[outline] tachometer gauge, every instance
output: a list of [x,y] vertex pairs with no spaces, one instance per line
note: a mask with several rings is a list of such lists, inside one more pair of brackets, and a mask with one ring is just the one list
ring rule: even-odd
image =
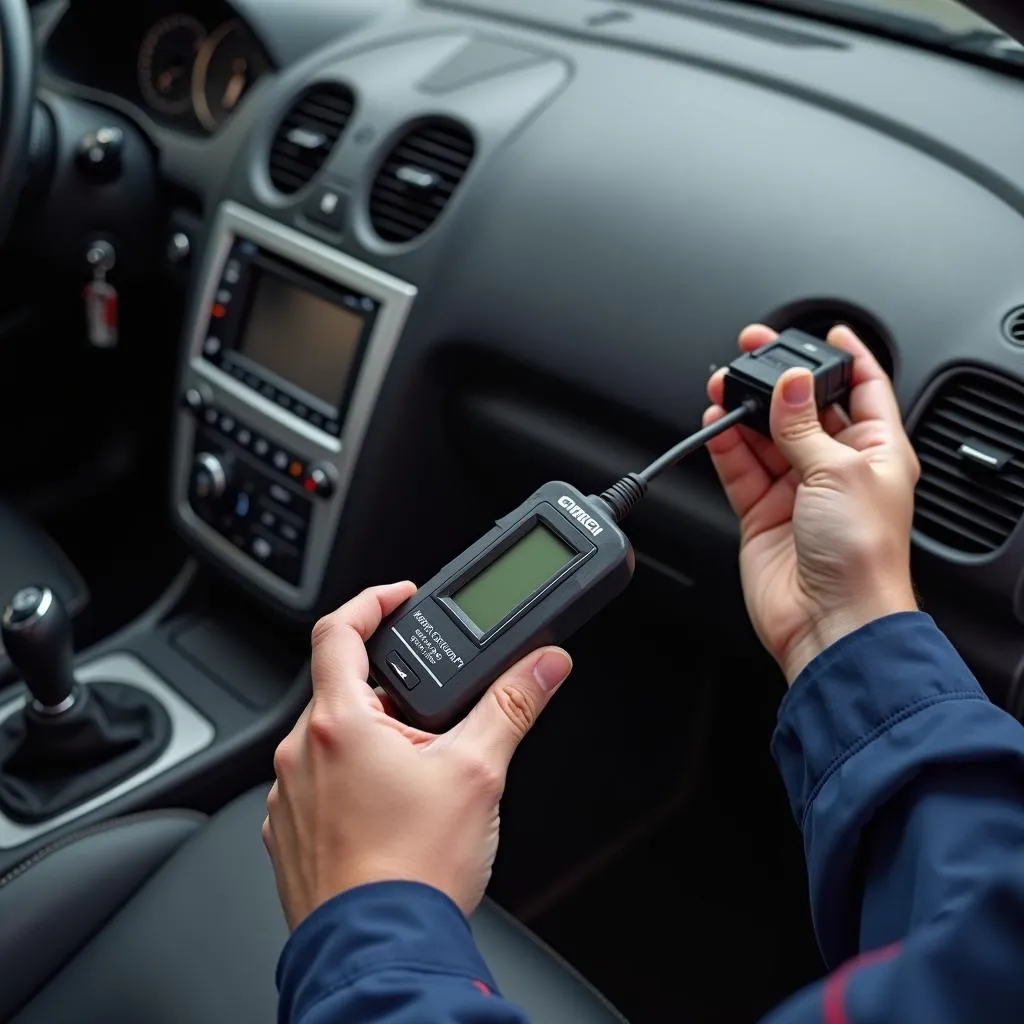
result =
[[206,38],[197,55],[192,78],[193,107],[200,122],[207,130],[214,131],[233,113],[250,87],[269,68],[260,46],[242,21],[234,20],[221,25]]
[[183,15],[172,15],[155,23],[146,34],[140,47],[138,61],[139,84],[144,98],[153,109],[168,115],[181,115],[187,113],[191,104],[191,79],[196,57],[206,33],[204,26],[196,19]]

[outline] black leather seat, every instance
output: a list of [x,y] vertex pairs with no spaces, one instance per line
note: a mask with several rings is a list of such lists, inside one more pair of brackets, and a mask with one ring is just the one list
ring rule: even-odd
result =
[[[155,812],[121,819],[84,831],[42,852],[0,879],[0,1019],[29,1024],[220,1024],[226,1021],[276,1024],[275,964],[287,935],[259,830],[265,814],[265,789],[246,794],[210,819],[188,812]],[[471,922],[481,948],[504,994],[526,1010],[534,1024],[610,1024],[623,1019],[570,967],[496,906],[486,901]]]

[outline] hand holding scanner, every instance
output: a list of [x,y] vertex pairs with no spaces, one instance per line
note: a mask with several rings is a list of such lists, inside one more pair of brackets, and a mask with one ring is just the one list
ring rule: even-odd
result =
[[561,642],[618,596],[632,579],[635,561],[632,546],[618,524],[646,492],[651,480],[720,433],[743,421],[766,434],[773,386],[786,370],[799,365],[812,370],[820,409],[843,399],[851,386],[852,357],[800,331],[788,331],[758,351],[740,356],[730,367],[725,384],[727,415],[679,444],[641,472],[627,475],[599,496],[585,494],[564,481],[546,483],[425,584],[380,626],[367,645],[372,679],[383,688],[402,715],[413,725],[437,732],[464,714],[503,671],[538,646]]

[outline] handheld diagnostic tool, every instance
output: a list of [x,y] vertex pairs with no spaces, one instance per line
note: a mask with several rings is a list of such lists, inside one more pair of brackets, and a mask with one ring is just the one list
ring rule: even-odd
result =
[[384,621],[367,644],[372,677],[411,724],[436,732],[462,716],[499,674],[536,647],[563,641],[625,590],[634,572],[634,552],[618,523],[645,494],[652,479],[718,434],[743,421],[768,434],[767,414],[775,382],[789,367],[805,366],[815,375],[817,404],[822,408],[842,400],[849,389],[853,359],[846,353],[799,331],[786,331],[773,343],[737,359],[730,368],[725,387],[727,415],[684,441],[639,473],[629,474],[600,495],[586,495],[568,483],[555,481],[545,484],[439,572]]

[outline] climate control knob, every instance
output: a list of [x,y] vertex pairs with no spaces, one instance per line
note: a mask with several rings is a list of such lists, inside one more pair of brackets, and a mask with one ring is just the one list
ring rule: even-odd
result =
[[195,457],[192,468],[191,483],[191,491],[194,497],[203,501],[215,501],[225,495],[229,481],[229,469],[221,457],[207,452],[200,452]]

